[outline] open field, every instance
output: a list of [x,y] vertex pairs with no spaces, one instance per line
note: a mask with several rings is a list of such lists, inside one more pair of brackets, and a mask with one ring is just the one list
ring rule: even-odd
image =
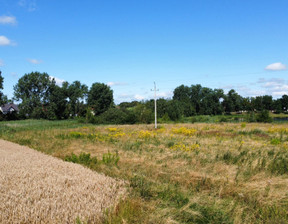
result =
[[81,220],[93,223],[102,223],[104,211],[116,203],[125,192],[124,183],[94,172],[77,164],[68,163],[53,157],[49,156],[26,147],[2,140],[0,140],[0,219],[0,223],[73,223],[77,220]]
[[82,164],[92,169],[110,176],[129,181],[130,185],[130,194],[125,201],[120,201],[120,205],[106,214],[105,223],[288,223],[288,124],[225,123],[211,124],[198,123],[192,124],[163,124],[159,129],[154,130],[152,125],[94,126],[85,124],[78,124],[74,121],[53,122],[28,120],[15,122],[1,122],[0,127],[1,138],[24,145],[65,160]]

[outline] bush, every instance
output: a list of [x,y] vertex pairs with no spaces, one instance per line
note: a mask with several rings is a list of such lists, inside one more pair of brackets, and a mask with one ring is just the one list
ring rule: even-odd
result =
[[86,115],[86,122],[94,124],[132,124],[136,123],[137,119],[135,113],[132,111],[124,109],[113,108],[109,108],[109,109],[100,115],[99,116],[95,116],[90,112],[92,111],[88,111]]
[[272,122],[272,118],[270,117],[269,112],[268,110],[262,110],[258,115],[257,113],[256,120],[258,122],[270,123]]
[[102,119],[104,123],[109,124],[125,124],[127,121],[127,114],[121,110],[116,108],[109,108],[107,111],[100,115],[101,121]]
[[113,165],[118,166],[118,163],[120,159],[118,152],[111,154],[113,153],[107,152],[109,153],[104,153],[102,157],[102,162],[107,165],[110,165],[115,164]]
[[247,122],[255,122],[256,121],[255,114],[253,111],[248,113],[246,118]]
[[97,163],[97,157],[91,157],[90,153],[85,153],[83,152],[78,156],[73,153],[70,155],[66,156],[64,160],[70,162],[81,164],[89,167],[93,165],[96,165]]

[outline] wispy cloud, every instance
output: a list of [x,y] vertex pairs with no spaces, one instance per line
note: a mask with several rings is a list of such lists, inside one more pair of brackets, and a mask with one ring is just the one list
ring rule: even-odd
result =
[[230,90],[235,88],[235,86],[233,85],[225,85],[218,87],[225,90]]
[[7,25],[13,25],[17,24],[16,18],[13,16],[0,16],[0,24]]
[[8,45],[12,46],[17,44],[7,38],[6,36],[0,36],[0,46],[10,46]]
[[18,79],[18,74],[14,72],[13,72],[9,74],[11,75],[10,76],[16,79],[17,77]]
[[37,8],[36,0],[19,0],[18,3],[19,6],[24,8],[31,12],[36,10]]
[[144,100],[145,98],[145,96],[137,94],[135,96],[134,94],[134,99],[137,100]]
[[265,94],[272,95],[273,97],[277,97],[281,96],[285,94],[288,94],[288,81],[283,79],[274,78],[270,79],[266,79],[262,78],[258,80],[258,83],[262,85],[260,86],[265,89]]
[[28,59],[26,60],[32,64],[41,64],[43,61],[42,60],[34,59]]
[[273,71],[277,71],[286,70],[287,68],[288,67],[280,62],[276,62],[278,63],[269,64],[269,65],[265,67],[265,70]]
[[110,86],[118,86],[129,85],[127,83],[119,82],[108,82],[107,85]]
[[56,85],[61,86],[62,86],[63,82],[64,82],[66,81],[53,76],[50,76],[50,79],[53,80],[54,79],[56,83]]
[[173,94],[173,92],[171,91],[167,91],[169,92],[161,92],[157,93],[157,98],[172,98]]
[[1,58],[0,61],[0,66],[4,66],[4,62]]

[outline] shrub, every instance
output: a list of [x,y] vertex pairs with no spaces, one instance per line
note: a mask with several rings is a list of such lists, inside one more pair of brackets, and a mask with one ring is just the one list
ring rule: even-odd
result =
[[281,140],[277,138],[272,138],[274,139],[271,139],[270,143],[273,145],[277,145],[281,143]]
[[91,157],[90,153],[85,153],[83,152],[78,156],[73,153],[70,155],[66,156],[64,160],[69,162],[78,163],[89,167],[93,165],[96,165],[97,163],[97,157]]
[[256,120],[258,122],[270,123],[272,122],[272,118],[270,117],[269,112],[268,110],[262,110],[258,115],[257,113]]
[[102,162],[107,165],[115,164],[113,165],[118,166],[118,163],[120,159],[118,152],[116,150],[116,153],[112,153],[108,152],[109,153],[104,153],[102,157]]
[[151,198],[153,196],[152,187],[152,183],[148,181],[142,176],[140,176],[136,175],[130,179],[130,186],[134,188],[135,191],[139,193],[142,198],[147,199]]

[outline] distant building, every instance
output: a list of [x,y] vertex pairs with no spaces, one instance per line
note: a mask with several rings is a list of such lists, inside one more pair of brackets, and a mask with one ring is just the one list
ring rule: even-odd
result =
[[5,104],[0,107],[0,110],[4,115],[15,112],[18,113],[19,111],[18,106],[12,103],[8,103],[10,104]]

